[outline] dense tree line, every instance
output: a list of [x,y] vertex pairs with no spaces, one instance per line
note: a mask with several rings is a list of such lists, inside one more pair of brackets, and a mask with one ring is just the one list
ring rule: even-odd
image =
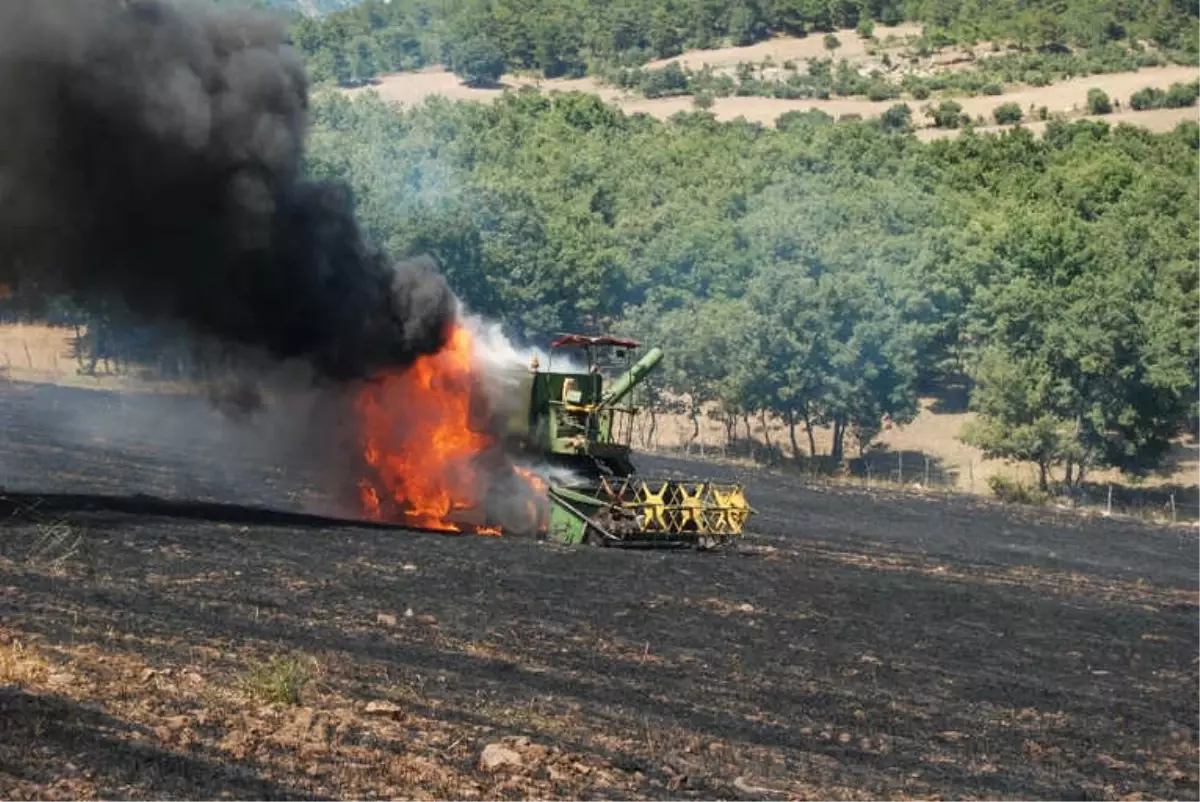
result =
[[565,329],[617,330],[661,344],[670,354],[659,383],[665,399],[696,415],[701,404],[715,403],[732,429],[750,416],[769,414],[789,422],[794,454],[813,455],[815,426],[833,430],[833,459],[870,440],[885,426],[912,420],[919,392],[965,380],[981,417],[967,437],[987,452],[1066,469],[1073,483],[1099,465],[1137,472],[1153,465],[1196,412],[1199,206],[1196,176],[1200,129],[1191,122],[1166,135],[1100,123],[1051,123],[1043,138],[1024,130],[922,143],[879,122],[835,123],[824,114],[791,112],[773,129],[688,112],[666,122],[624,113],[593,96],[525,90],[486,105],[434,101],[402,111],[369,95],[354,102],[330,92],[316,101],[311,168],[318,175],[350,181],[369,232],[395,254],[433,253],[468,306],[499,319],[516,338],[536,342]]
[[411,69],[437,62],[447,64],[471,83],[493,82],[506,70],[534,70],[550,78],[636,66],[690,49],[728,44],[744,45],[777,34],[804,35],[858,26],[868,32],[873,21],[891,25],[907,20],[925,24],[929,48],[956,41],[1001,40],[1050,56],[1071,47],[1098,48],[1108,43],[1145,40],[1163,48],[1197,52],[1197,3],[1186,0],[1001,0],[989,3],[965,0],[609,0],[366,0],[360,4],[317,18],[302,18],[294,24],[294,40],[307,56],[314,79],[348,85],[366,82],[379,72]]

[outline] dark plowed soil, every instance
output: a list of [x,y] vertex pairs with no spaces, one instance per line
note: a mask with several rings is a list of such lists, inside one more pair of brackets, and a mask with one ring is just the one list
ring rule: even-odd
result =
[[[455,537],[290,520],[158,516],[31,505],[27,496],[9,505],[0,545],[0,798],[897,798],[1197,798],[1198,545],[1195,530],[1001,507],[976,501],[814,487],[789,476],[743,475],[758,513],[743,546],[724,554],[632,552],[483,537]],[[228,477],[198,469],[213,444],[197,433],[166,458],[122,440],[81,446],[31,410],[55,408],[83,418],[97,401],[81,391],[27,388],[0,398],[0,446],[10,490],[148,494],[242,503],[318,497],[322,490],[275,464],[239,466],[240,493],[227,494]],[[642,458],[643,472],[727,475],[730,469]]]

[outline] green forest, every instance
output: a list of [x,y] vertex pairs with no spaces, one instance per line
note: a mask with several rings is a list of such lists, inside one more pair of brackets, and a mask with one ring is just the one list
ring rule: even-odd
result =
[[1197,414],[1200,206],[1197,179],[1200,127],[1190,122],[1165,135],[1097,122],[1051,123],[1042,138],[1022,129],[924,143],[877,122],[833,122],[824,114],[791,112],[774,129],[692,112],[664,121],[624,113],[589,94],[508,92],[493,104],[453,103],[437,98],[411,110],[390,106],[370,93],[353,101],[334,91],[316,96],[309,169],[318,177],[349,181],[364,225],[393,255],[432,253],[469,309],[499,320],[521,342],[542,343],[556,331],[580,329],[623,332],[662,346],[670,354],[655,385],[668,402],[695,416],[702,404],[716,403],[730,427],[765,412],[791,424],[786,452],[805,459],[814,454],[813,427],[832,429],[834,461],[869,442],[884,426],[912,420],[919,395],[937,387],[968,386],[978,423],[963,436],[989,454],[1040,464],[1045,481],[1082,482],[1089,469],[1114,466],[1135,475],[1158,466],[1171,439],[1190,429]]
[[[987,39],[1010,43],[1021,60],[1019,73],[1060,71],[1066,58],[1069,70],[1111,71],[1129,63],[1157,63],[1158,55],[1145,53],[1142,42],[1194,63],[1200,34],[1197,2],[1186,0],[1008,0],[985,3],[974,0],[604,0],[367,0],[321,17],[295,17],[292,39],[305,56],[313,80],[348,86],[366,83],[382,72],[414,69],[435,63],[446,64],[470,84],[488,85],[508,71],[531,71],[549,78],[593,74],[611,78],[622,68],[635,68],[652,60],[676,55],[686,49],[748,44],[779,34],[803,36],[856,27],[866,35],[874,24],[920,23],[925,27],[924,48]],[[1075,63],[1071,48],[1095,49],[1101,54]],[[996,70],[1014,71],[1010,64],[997,62]]]

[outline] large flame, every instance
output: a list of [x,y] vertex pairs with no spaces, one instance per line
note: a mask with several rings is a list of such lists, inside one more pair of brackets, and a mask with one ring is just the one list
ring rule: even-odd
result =
[[[366,474],[358,483],[363,512],[372,519],[393,521],[418,527],[447,531],[470,531],[480,534],[501,535],[500,528],[487,524],[484,506],[488,478],[478,458],[495,442],[472,418],[472,400],[480,391],[479,368],[470,331],[456,325],[442,351],[419,359],[407,369],[387,374],[362,388],[356,400]],[[510,466],[531,490],[543,495],[546,483],[527,470]]]

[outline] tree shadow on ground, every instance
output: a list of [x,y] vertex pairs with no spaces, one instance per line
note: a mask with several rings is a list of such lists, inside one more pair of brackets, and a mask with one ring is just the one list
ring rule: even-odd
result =
[[886,481],[898,484],[917,484],[928,487],[936,486],[953,487],[957,484],[959,472],[957,467],[947,466],[941,458],[915,449],[904,449],[894,450],[883,444],[868,449],[862,456],[848,461],[847,465],[850,475],[864,479]]
[[260,778],[243,767],[226,763],[222,756],[200,747],[188,754],[165,750],[153,744],[152,733],[143,727],[107,714],[61,696],[31,693],[12,687],[0,687],[0,798],[40,797],[59,783],[62,798],[72,798],[72,789],[65,777],[78,774],[92,781],[100,798],[182,799],[187,798],[309,799],[313,798],[303,792]]
[[959,374],[950,376],[940,381],[930,383],[920,389],[921,394],[934,400],[928,408],[933,414],[960,414],[968,412],[971,386],[971,382],[967,376]]
[[949,414],[954,415],[963,414],[969,411],[969,388],[964,385],[945,387],[933,396],[934,402],[927,408],[936,415]]

